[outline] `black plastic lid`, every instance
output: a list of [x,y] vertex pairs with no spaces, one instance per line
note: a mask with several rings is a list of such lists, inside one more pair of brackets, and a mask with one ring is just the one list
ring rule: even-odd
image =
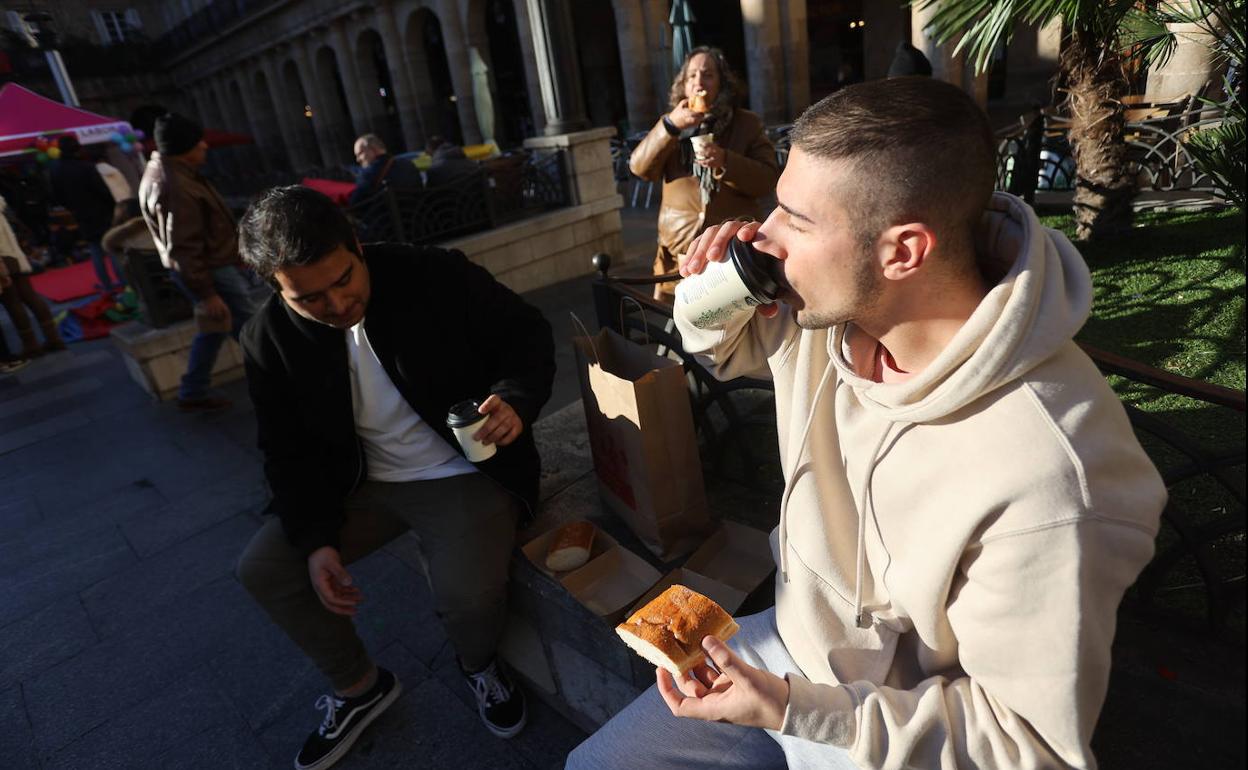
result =
[[481,402],[469,399],[458,403],[451,407],[448,413],[446,423],[448,427],[453,428],[467,427],[486,417],[478,412]]
[[770,302],[775,300],[780,290],[780,283],[775,273],[780,269],[779,260],[757,250],[751,245],[734,237],[730,241],[729,249],[732,260],[743,282],[759,302]]

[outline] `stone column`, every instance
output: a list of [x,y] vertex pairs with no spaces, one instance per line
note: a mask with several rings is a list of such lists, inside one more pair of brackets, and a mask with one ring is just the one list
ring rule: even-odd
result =
[[670,2],[666,0],[641,0],[647,39],[653,53],[651,58],[652,81],[655,85],[656,104],[654,106],[655,116],[670,110],[669,97],[671,85],[676,73],[671,68],[671,54],[672,34],[669,20],[670,14]]
[[[243,127],[240,120],[244,117],[236,114],[236,107],[231,97],[222,72],[218,71],[209,76],[208,80],[220,111],[221,124],[218,128],[222,130],[250,133],[249,129]],[[242,169],[238,151],[227,153],[221,165],[233,174],[238,174]]]
[[1149,68],[1144,101],[1160,103],[1178,101],[1189,96],[1202,94],[1217,70],[1217,58],[1213,48],[1216,40],[1197,24],[1178,23],[1166,25],[1176,37],[1177,44],[1172,55],[1164,65],[1156,64]]
[[527,0],[530,24],[538,66],[546,121],[545,134],[551,136],[578,131],[588,126],[582,94],[572,19],[567,0]]
[[777,14],[767,12],[770,3],[765,0],[740,0],[744,25],[748,80],[750,95],[750,108],[761,116],[765,124],[780,122],[784,118],[786,100],[781,30]]
[[654,111],[655,98],[650,60],[651,54],[647,45],[647,34],[641,0],[613,0],[613,8],[617,25],[617,37],[624,82],[629,130],[638,131],[652,126],[658,115]]
[[361,80],[356,60],[354,47],[348,37],[344,19],[336,19],[330,26],[330,44],[336,55],[339,73],[342,79],[348,103],[348,107],[351,113],[348,117],[356,136],[374,131],[366,101],[361,91]]
[[784,54],[785,78],[787,85],[787,113],[783,119],[792,122],[811,104],[810,86],[809,42],[807,0],[784,0],[785,6],[782,48]]
[[[301,170],[317,163],[312,159],[316,148],[306,146],[304,139],[305,135],[297,121],[306,120],[302,115],[304,104],[295,104],[298,99],[297,95],[290,92],[285,86],[285,79],[277,55],[281,52],[277,49],[271,49],[260,56],[259,62],[266,79],[278,126],[292,170]],[[261,99],[267,95],[261,94]]]
[[464,144],[478,144],[483,141],[475,105],[471,64],[468,49],[464,44],[465,38],[459,6],[452,0],[441,0],[438,5],[443,34],[443,38],[456,99],[456,105]]
[[306,38],[301,37],[292,41],[291,49],[307,104],[312,108],[312,123],[318,146],[320,159],[317,164],[327,167],[337,165],[334,160],[345,151],[337,149],[331,122],[331,117],[322,88],[322,84],[316,73],[315,66],[308,50]]
[[395,8],[391,2],[377,9],[378,25],[384,48],[386,59],[402,129],[403,138],[408,150],[414,151],[424,147],[425,136],[418,107],[419,103],[407,64],[407,54],[400,35]]
[[525,68],[525,80],[530,110],[534,123],[534,130],[539,134],[543,132],[545,127],[545,119],[539,73],[531,34],[526,34],[531,28],[526,0],[512,0],[516,21],[519,41]]

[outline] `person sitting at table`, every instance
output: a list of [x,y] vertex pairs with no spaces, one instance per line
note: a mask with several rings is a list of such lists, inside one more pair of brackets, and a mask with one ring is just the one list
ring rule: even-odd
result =
[[386,187],[398,189],[420,189],[423,184],[419,173],[413,164],[407,161],[399,161],[389,154],[384,141],[375,134],[368,133],[360,136],[355,142],[353,150],[355,158],[360,167],[356,185],[348,197],[348,205],[354,205],[379,192]]

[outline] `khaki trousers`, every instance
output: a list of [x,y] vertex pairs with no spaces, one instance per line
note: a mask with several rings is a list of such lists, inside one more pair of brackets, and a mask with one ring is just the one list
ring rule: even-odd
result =
[[[437,613],[464,669],[476,672],[492,662],[505,621],[507,574],[521,502],[480,472],[442,479],[401,483],[365,482],[346,500],[346,520],[340,532],[340,556],[345,566],[371,553],[410,529],[418,536]],[[361,681],[373,664],[350,618],[325,610],[311,585],[305,555],[288,542],[278,519],[272,518],[261,527],[242,554],[236,572],[242,584],[283,631],[306,653],[340,692]],[[360,586],[367,597],[368,586]]]

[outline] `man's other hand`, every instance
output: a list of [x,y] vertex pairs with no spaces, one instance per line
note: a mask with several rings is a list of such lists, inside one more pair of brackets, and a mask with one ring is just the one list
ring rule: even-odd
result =
[[336,614],[347,616],[354,616],[362,599],[362,595],[359,589],[353,585],[353,579],[342,564],[338,550],[328,545],[311,553],[308,558],[308,567],[310,579],[320,601],[327,610]]
[[230,312],[228,307],[219,295],[215,294],[200,301],[203,314],[214,320],[221,321],[229,318]]
[[679,686],[667,670],[656,668],[657,689],[673,715],[776,730],[781,729],[789,695],[789,686],[786,680],[771,673],[746,664],[722,642],[713,636],[706,636],[702,646],[720,672],[717,676],[708,666],[700,665],[682,677]]

